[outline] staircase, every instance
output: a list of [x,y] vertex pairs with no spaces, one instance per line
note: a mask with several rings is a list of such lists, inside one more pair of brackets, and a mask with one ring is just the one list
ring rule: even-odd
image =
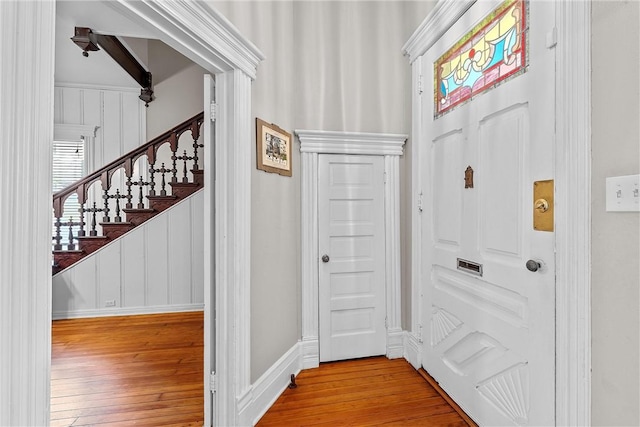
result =
[[[204,146],[200,142],[200,131],[203,120],[203,113],[199,113],[156,138],[126,154],[53,195],[53,255],[52,274],[58,273],[199,190],[204,185],[202,164],[199,164]],[[80,207],[77,212],[65,212],[65,203],[75,196]]]

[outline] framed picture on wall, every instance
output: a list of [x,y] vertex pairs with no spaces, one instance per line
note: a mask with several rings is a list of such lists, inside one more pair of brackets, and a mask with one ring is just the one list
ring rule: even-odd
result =
[[274,124],[270,124],[256,117],[256,129],[257,169],[286,176],[292,176],[291,153],[291,135]]

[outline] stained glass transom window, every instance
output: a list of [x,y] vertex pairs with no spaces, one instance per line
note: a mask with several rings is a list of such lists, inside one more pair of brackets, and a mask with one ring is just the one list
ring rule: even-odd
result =
[[527,46],[528,0],[507,0],[487,16],[434,63],[434,116],[438,117],[454,108],[470,100],[476,95],[526,71],[528,64]]

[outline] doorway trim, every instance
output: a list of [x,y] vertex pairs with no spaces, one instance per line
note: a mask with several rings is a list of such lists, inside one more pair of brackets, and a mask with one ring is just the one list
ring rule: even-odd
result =
[[301,184],[301,273],[302,369],[319,367],[319,327],[318,214],[318,154],[343,154],[384,156],[385,181],[384,186],[385,235],[386,291],[387,338],[386,357],[391,358],[403,357],[403,333],[401,325],[400,248],[399,158],[403,153],[403,147],[408,135],[392,134],[303,130],[294,131],[300,142],[302,179]]
[[[250,234],[250,178],[252,167],[249,154],[252,147],[250,130],[251,102],[251,81],[255,78],[257,65],[265,57],[225,17],[205,3],[120,0],[116,2],[104,0],[97,3],[114,9],[153,35],[216,75],[219,93],[218,104],[215,192],[213,175],[204,173],[212,196],[205,206],[205,214],[209,221],[205,243],[210,261],[215,255],[215,267],[207,262],[205,269],[206,287],[215,286],[217,311],[216,358],[219,374],[215,398],[217,411],[212,414],[208,396],[211,389],[209,374],[205,372],[205,420],[210,423],[214,416],[216,425],[236,425],[241,401],[250,392],[250,324],[246,320],[250,314]],[[34,206],[51,206],[50,169],[45,153],[53,135],[53,85],[55,25],[55,1],[42,2],[8,2],[2,6],[12,16],[39,22],[38,31],[26,32],[24,38],[2,37],[2,52],[11,52],[15,60],[5,62],[22,64],[30,73],[19,75],[14,66],[7,74],[7,81],[17,87],[25,87],[29,96],[2,98],[11,108],[1,110],[9,117],[7,129],[18,137],[5,139],[30,141],[19,154],[37,161],[29,180],[20,186]],[[4,313],[12,313],[11,307],[38,307],[24,311],[30,318],[22,324],[20,336],[34,337],[28,346],[3,346],[2,360],[20,361],[4,369],[32,373],[24,376],[16,375],[0,389],[3,402],[13,407],[6,422],[10,424],[47,424],[49,417],[50,378],[51,264],[50,238],[43,234],[35,239],[22,239],[30,245],[23,253],[22,261],[3,271],[3,277],[22,278],[6,292],[13,297],[0,300]],[[31,209],[35,216],[22,216],[36,225],[29,229],[42,231],[50,228],[50,209]],[[2,34],[14,34],[21,19],[7,19]],[[211,149],[209,161],[215,160]],[[34,271],[27,278],[24,271]],[[19,246],[14,255],[22,254]],[[29,132],[15,133],[26,128]]]
[[[591,75],[590,41],[591,37],[591,0],[578,2],[564,1],[556,2],[556,27],[550,35],[550,41],[556,34],[556,125],[555,176],[556,266],[556,381],[555,392],[557,425],[591,425],[591,271],[590,266],[591,236]],[[420,74],[422,67],[422,56],[442,35],[476,0],[441,0],[402,48],[412,66],[412,103],[412,141],[420,141],[422,136],[420,123],[422,84]],[[412,305],[411,328],[407,336],[408,359],[415,365],[421,358],[419,345],[422,339],[420,284],[421,271],[420,262],[421,247],[418,239],[412,239],[412,261],[411,297]],[[412,147],[411,219],[413,235],[421,235],[420,212],[422,203],[420,189],[420,162],[422,154],[418,143]]]
[[[205,172],[205,197],[204,210],[205,224],[204,257],[205,305],[205,316],[204,425],[238,425],[240,412],[251,402],[250,356],[250,319],[251,215],[251,131],[251,82],[256,78],[257,64],[266,57],[222,15],[207,3],[119,0],[117,4],[107,2],[133,20],[143,20],[159,30],[161,40],[215,75],[216,95],[215,117],[207,118],[215,122],[215,149],[206,153],[205,165],[215,166],[215,175]],[[215,327],[215,344],[209,342],[212,326]],[[215,301],[211,301],[209,289],[214,286]],[[211,366],[211,351],[213,345],[215,366]]]

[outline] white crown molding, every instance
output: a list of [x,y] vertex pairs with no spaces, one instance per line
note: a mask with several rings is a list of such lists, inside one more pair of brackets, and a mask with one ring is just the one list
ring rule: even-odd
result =
[[107,91],[116,92],[123,92],[140,93],[140,87],[117,86],[101,85],[97,85],[86,83],[57,82],[55,82],[55,87],[63,89],[86,89]]
[[77,83],[60,81],[55,81],[55,87],[58,88],[85,89],[105,91],[124,92],[136,93],[136,94],[140,92],[140,87],[113,86],[107,85],[101,85],[81,83]]
[[404,134],[393,134],[327,131],[309,130],[296,130],[295,133],[299,138],[301,145],[300,151],[303,153],[336,154],[384,155],[399,156],[403,154],[403,146],[408,136]]
[[445,31],[463,15],[477,0],[449,0],[445,1],[441,0],[438,3],[412,35],[402,48],[402,54],[409,56],[409,61],[412,63],[423,54],[443,35]]
[[91,125],[69,124],[54,124],[54,140],[59,141],[69,141],[92,140],[96,137],[96,132],[99,126]]
[[256,78],[256,69],[259,62],[265,58],[258,48],[242,35],[231,22],[206,2],[183,1],[121,0],[107,3],[121,12],[127,12],[130,16],[135,15],[138,19],[142,18],[153,25],[160,34],[163,41],[179,51],[189,50],[188,57],[209,71],[217,73],[234,69],[242,71],[252,79]]
[[403,146],[408,136],[399,134],[386,134],[305,130],[296,130],[295,133],[300,141],[302,178],[301,189],[301,248],[302,350],[302,367],[306,369],[319,366],[319,335],[318,230],[318,155],[323,154],[383,155],[386,180],[384,185],[385,197],[385,253],[386,273],[385,282],[387,325],[387,357],[392,358],[403,357],[403,344],[401,323],[400,256],[399,204],[399,156],[403,154]]

